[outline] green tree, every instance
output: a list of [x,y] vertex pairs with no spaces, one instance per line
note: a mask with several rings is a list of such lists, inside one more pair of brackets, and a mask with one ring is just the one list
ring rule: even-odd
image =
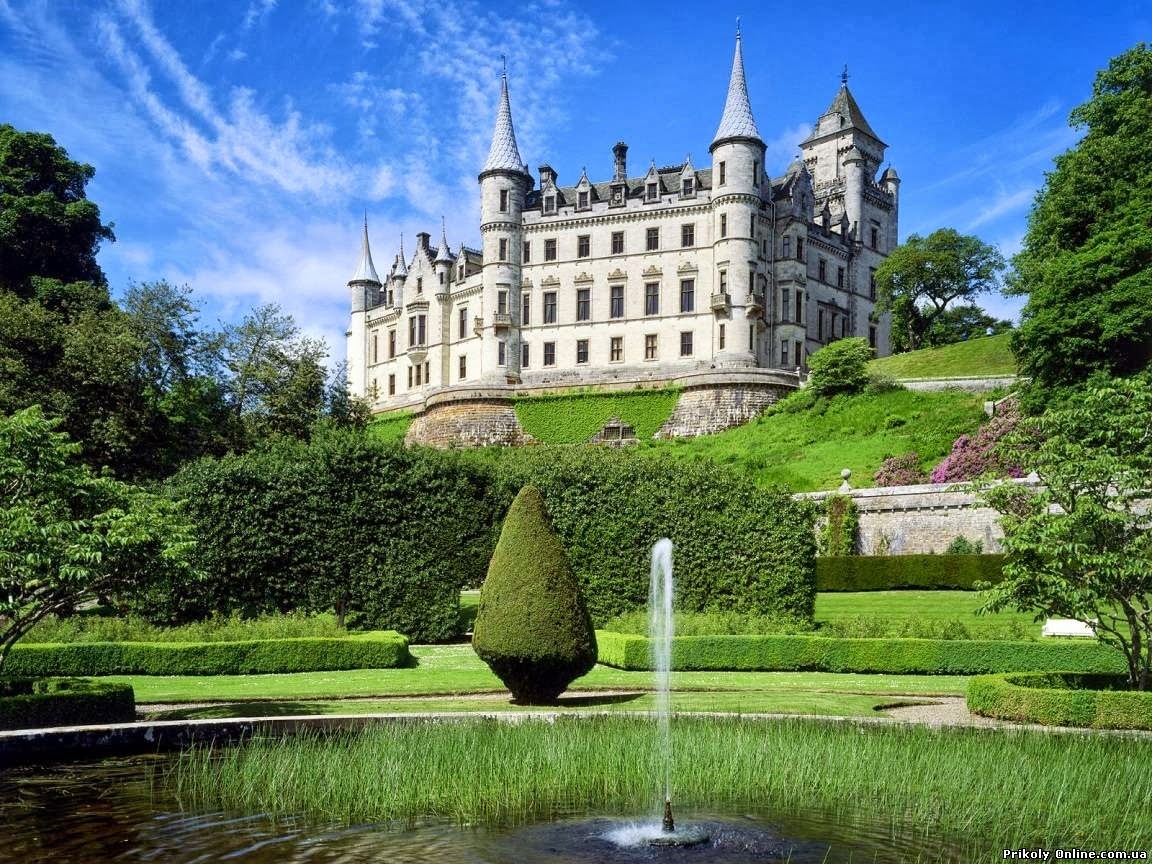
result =
[[852,337],[835,341],[818,350],[808,358],[809,371],[808,387],[816,394],[828,396],[840,393],[848,394],[861,392],[869,381],[867,365],[875,353],[866,340],[860,337]]
[[528,485],[519,492],[508,511],[483,585],[474,629],[473,648],[512,693],[514,699],[525,704],[550,704],[573,682],[593,668],[597,654],[595,633],[579,584],[566,553],[551,524],[540,491]]
[[1152,519],[1148,506],[1152,493],[1152,375],[1147,373],[1130,379],[1096,378],[1067,406],[1021,421],[1002,447],[1007,457],[1033,467],[1043,485],[1036,492],[1012,483],[984,488],[985,499],[1001,513],[1006,559],[1003,582],[990,587],[986,607],[991,612],[1010,606],[1046,617],[1065,617],[1093,624],[1100,641],[1118,647],[1127,659],[1129,686],[1145,691],[1152,686]]
[[1091,99],[1070,112],[1071,125],[1086,132],[1076,147],[1059,156],[1036,198],[1020,254],[1016,254],[1009,292],[1028,296],[1013,343],[1022,373],[1042,388],[1059,388],[1085,381],[1095,369],[1125,376],[1146,367],[1152,354],[1152,135],[1149,130],[1152,113],[1152,49],[1142,42],[1116,58],[1096,78]]
[[950,307],[937,317],[925,335],[922,347],[938,347],[966,340],[1010,332],[1013,328],[1013,323],[1006,319],[996,319],[976,304],[964,304]]
[[173,571],[187,571],[192,541],[173,503],[110,478],[97,476],[74,459],[80,449],[56,428],[60,421],[46,419],[38,407],[34,407],[0,419],[0,672],[11,647],[45,615],[71,612],[78,604],[107,594],[139,592],[153,580]]
[[891,340],[894,353],[924,348],[933,329],[944,325],[949,319],[944,317],[950,304],[958,300],[970,305],[977,296],[1000,289],[999,277],[1006,265],[997,248],[972,235],[962,235],[954,229],[942,228],[925,237],[913,234],[891,253],[876,271],[877,312],[891,312]]

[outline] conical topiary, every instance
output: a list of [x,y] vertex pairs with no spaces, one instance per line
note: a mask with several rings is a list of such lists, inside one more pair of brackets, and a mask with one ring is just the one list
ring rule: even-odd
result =
[[563,546],[552,528],[541,494],[534,486],[524,486],[508,510],[481,592],[479,607],[474,626],[473,648],[522,704],[542,704],[554,702],[573,680],[589,672],[597,661],[595,635],[582,593]]

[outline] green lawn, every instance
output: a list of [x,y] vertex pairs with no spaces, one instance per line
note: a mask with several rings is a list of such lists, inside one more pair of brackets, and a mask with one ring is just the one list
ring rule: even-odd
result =
[[870,370],[896,379],[913,378],[931,378],[981,376],[1003,376],[1016,374],[1016,361],[1010,349],[1010,332],[994,336],[974,339],[937,348],[924,349],[877,359],[870,363]]
[[853,469],[852,486],[872,487],[872,476],[886,457],[917,451],[924,466],[933,465],[947,455],[958,435],[974,432],[984,419],[982,395],[952,391],[931,393],[897,390],[884,393],[835,398],[807,411],[769,414],[738,428],[686,441],[651,442],[640,445],[644,453],[669,453],[685,459],[708,459],[751,474],[763,484],[781,484],[796,492],[834,489],[841,483],[841,469]]
[[900,590],[851,593],[821,593],[817,595],[815,617],[819,623],[862,617],[872,619],[881,618],[893,621],[904,619],[960,620],[973,637],[1008,638],[1015,636],[1014,630],[1019,630],[1019,637],[1039,637],[1042,625],[1033,620],[1033,614],[1008,611],[987,615],[977,615],[976,610],[981,604],[981,592]]

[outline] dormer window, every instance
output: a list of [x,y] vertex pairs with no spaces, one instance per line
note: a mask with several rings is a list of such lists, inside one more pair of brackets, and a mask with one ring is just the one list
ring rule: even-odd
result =
[[611,193],[612,197],[611,202],[613,206],[622,206],[624,203],[624,186],[614,186]]
[[682,188],[681,193],[682,197],[691,197],[694,195],[695,187],[693,178],[684,178],[682,181]]
[[578,191],[578,207],[581,209],[588,209],[589,205],[589,192],[585,190]]
[[646,201],[656,201],[658,198],[658,183],[654,182],[646,183]]
[[556,213],[556,195],[547,195],[544,199],[544,213]]

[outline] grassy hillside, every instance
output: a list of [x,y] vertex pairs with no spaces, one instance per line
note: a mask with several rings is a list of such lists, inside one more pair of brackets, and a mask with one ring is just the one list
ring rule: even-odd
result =
[[752,474],[762,483],[780,483],[795,491],[832,490],[839,485],[841,468],[853,469],[852,486],[861,487],[873,486],[872,476],[885,457],[917,450],[925,467],[930,467],[947,455],[956,436],[974,431],[983,419],[983,395],[952,391],[929,393],[895,390],[887,392],[821,400],[812,409],[791,413],[779,410],[744,426],[713,435],[685,441],[654,442],[641,445],[646,452],[669,452],[685,459],[711,459]]
[[938,348],[924,349],[874,360],[869,364],[870,371],[896,378],[927,378],[1012,375],[1016,373],[1016,363],[1009,346],[1011,334],[1007,333],[970,340]]
[[518,420],[525,431],[540,441],[551,444],[570,444],[586,442],[614,416],[633,427],[638,437],[642,439],[651,438],[669,417],[677,402],[679,391],[672,388],[652,391],[611,392],[531,397],[516,400],[515,407]]
[[367,431],[370,436],[381,441],[403,441],[413,418],[413,414],[386,414],[373,418],[369,424]]

